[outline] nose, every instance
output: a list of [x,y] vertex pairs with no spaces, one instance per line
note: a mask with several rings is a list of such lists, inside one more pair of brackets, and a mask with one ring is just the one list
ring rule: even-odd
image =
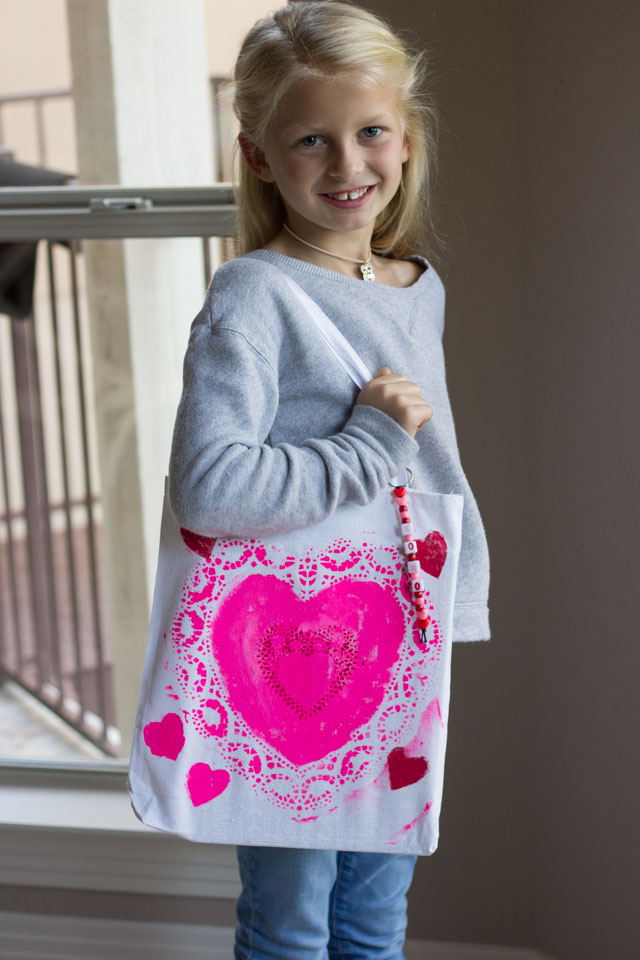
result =
[[364,161],[358,145],[353,143],[345,143],[341,144],[336,144],[332,152],[328,172],[331,177],[342,180],[348,180],[359,174],[364,168]]

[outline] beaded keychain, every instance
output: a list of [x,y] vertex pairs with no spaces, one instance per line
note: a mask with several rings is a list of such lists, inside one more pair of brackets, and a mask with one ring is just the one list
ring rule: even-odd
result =
[[415,532],[409,514],[407,498],[407,491],[405,486],[395,486],[394,493],[401,518],[404,551],[407,559],[407,568],[412,601],[416,610],[417,625],[420,630],[420,643],[427,643],[426,631],[431,618],[427,612],[424,585],[424,581],[421,576],[421,567],[418,559]]

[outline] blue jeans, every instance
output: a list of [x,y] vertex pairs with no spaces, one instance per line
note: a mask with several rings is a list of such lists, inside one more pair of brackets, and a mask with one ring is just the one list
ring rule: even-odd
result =
[[239,846],[237,854],[243,888],[236,905],[237,919],[234,960],[391,960],[402,960],[407,918],[406,893],[411,883],[416,855],[346,852],[251,846]]

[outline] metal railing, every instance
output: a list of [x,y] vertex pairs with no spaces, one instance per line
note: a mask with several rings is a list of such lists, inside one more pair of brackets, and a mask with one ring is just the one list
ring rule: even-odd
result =
[[[90,371],[87,313],[78,280],[85,239],[202,237],[205,291],[211,277],[210,238],[235,236],[235,210],[230,185],[196,188],[49,187],[0,189],[0,240],[7,245],[28,242],[46,244],[49,320],[36,309],[23,319],[0,316],[0,369],[6,382],[0,386],[0,676],[16,681],[109,755],[117,756],[117,726],[114,714],[112,668],[102,592],[100,485],[91,454],[96,442],[88,380]],[[63,256],[71,294],[67,314],[59,309],[57,267]],[[52,460],[56,460],[62,497],[51,497]],[[79,493],[70,482],[70,459],[81,463]],[[69,413],[70,397],[76,394],[76,420]],[[49,383],[47,405],[43,404],[43,378]],[[61,355],[63,341],[67,351],[64,371]]]
[[0,144],[5,143],[4,128],[4,108],[8,106],[23,105],[30,109],[33,113],[35,124],[37,151],[37,165],[44,166],[48,163],[46,138],[45,117],[45,104],[53,100],[71,100],[71,92],[70,88],[56,88],[22,92],[11,94],[0,95]]
[[[48,155],[45,118],[45,109],[47,104],[56,100],[72,102],[72,90],[67,88],[33,90],[9,94],[0,94],[0,146],[5,143],[5,108],[24,107],[33,115],[35,126],[37,153],[36,165],[44,167],[48,162]],[[229,109],[225,108],[224,95],[225,88],[230,82],[228,77],[213,75],[209,77],[212,124],[214,133],[214,154],[213,161],[216,181],[222,183],[231,180],[231,140],[229,136],[230,118],[231,114]]]

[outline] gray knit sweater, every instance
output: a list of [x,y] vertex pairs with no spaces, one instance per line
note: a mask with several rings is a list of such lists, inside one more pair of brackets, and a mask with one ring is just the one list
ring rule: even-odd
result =
[[[446,383],[442,340],[445,298],[443,285],[432,265],[415,257],[426,269],[413,285],[403,288],[357,279],[270,251],[256,250],[217,269],[201,310],[193,322],[184,363],[183,390],[175,424],[169,471],[169,501],[178,524],[202,535],[260,536],[313,525],[326,517],[341,503],[367,504],[404,466],[411,465],[416,489],[464,495],[463,530],[454,616],[454,641],[489,640],[488,609],[489,564],[487,542],[477,505],[461,466]],[[431,421],[413,438],[385,413],[367,405],[356,405],[357,388],[324,343],[280,272],[286,271],[330,317],[373,372],[385,365],[418,384],[434,411]]]

